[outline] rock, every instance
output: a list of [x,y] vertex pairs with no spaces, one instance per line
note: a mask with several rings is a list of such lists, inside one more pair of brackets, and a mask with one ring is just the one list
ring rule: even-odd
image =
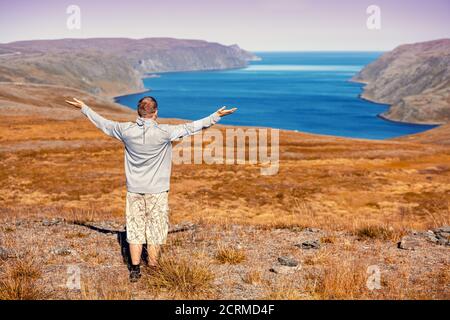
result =
[[446,237],[439,234],[436,235],[437,240],[437,244],[442,245],[450,246],[450,242],[449,237]]
[[172,226],[168,232],[171,233],[183,232],[184,231],[195,230],[197,227],[197,225],[193,223],[189,222],[186,222]]
[[302,249],[319,249],[320,247],[320,240],[307,240],[303,242],[295,245],[296,246]]
[[441,245],[450,245],[450,226],[443,226],[445,227],[438,228],[434,230],[433,231],[434,234],[437,240],[437,243]]
[[313,233],[317,233],[321,231],[320,229],[316,228],[314,228],[308,227],[304,229],[305,231]]
[[[438,244],[439,242],[439,240],[435,233],[432,231],[430,230],[422,234],[425,238],[429,241],[433,243]],[[414,235],[418,236],[422,235],[417,233]]]
[[74,252],[69,248],[63,247],[61,248],[56,248],[51,250],[51,253],[56,255],[65,256],[70,255]]
[[398,244],[398,246],[400,249],[409,250],[415,250],[415,249],[420,247],[423,246],[424,242],[423,239],[422,239],[416,235],[412,234],[413,235],[404,236]]
[[24,257],[24,253],[19,253],[14,250],[9,249],[0,247],[0,260],[5,260],[11,258],[16,258],[20,259],[20,258]]
[[11,250],[0,247],[0,260],[5,260],[13,256],[12,252],[11,251]]
[[301,269],[301,267],[300,266],[292,267],[281,265],[277,265],[270,268],[269,271],[277,274],[281,274],[283,275],[295,273],[297,271]]
[[449,237],[450,235],[450,226],[443,226],[445,227],[441,227],[434,230],[435,233],[444,233],[448,235]]
[[46,220],[48,219],[43,219],[42,221],[42,225],[45,226],[51,226],[59,224],[62,220],[58,218],[52,218],[54,219]]
[[407,235],[402,238],[398,245],[399,249],[412,250],[418,248],[423,247],[430,243],[438,245],[450,245],[450,238],[447,232],[450,228],[448,227],[443,227],[433,230],[429,230],[426,232],[420,232],[414,231]]
[[278,258],[278,261],[281,265],[291,267],[296,267],[298,265],[298,261],[291,257],[283,256]]

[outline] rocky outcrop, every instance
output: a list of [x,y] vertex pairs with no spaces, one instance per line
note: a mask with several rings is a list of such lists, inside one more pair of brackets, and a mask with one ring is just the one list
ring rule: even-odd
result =
[[425,247],[430,244],[434,244],[438,245],[449,246],[450,244],[450,226],[445,226],[433,230],[429,230],[425,232],[413,232],[403,237],[398,244],[398,248],[406,250],[413,250]]
[[229,46],[198,40],[188,40],[165,38],[152,38],[136,40],[121,38],[100,38],[96,39],[76,39],[23,41],[6,44],[0,44],[0,81],[7,82],[18,82],[61,85],[83,90],[93,94],[116,95],[143,90],[141,78],[147,73],[156,72],[204,70],[213,70],[245,67],[250,60],[258,59],[255,55],[244,50],[235,45]]
[[379,116],[390,120],[413,123],[434,124],[442,124],[450,121],[450,39],[439,40],[399,46],[394,50],[385,54],[359,72],[352,80],[366,84],[362,98],[377,102],[391,105],[390,109]]

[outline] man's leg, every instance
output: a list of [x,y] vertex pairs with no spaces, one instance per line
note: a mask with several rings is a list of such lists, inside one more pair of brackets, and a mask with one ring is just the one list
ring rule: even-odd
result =
[[129,243],[131,259],[130,278],[131,282],[136,282],[140,277],[140,266],[143,242],[145,244],[145,225],[146,221],[145,206],[145,200],[143,196],[144,195],[127,192],[126,211],[127,243]]
[[156,194],[150,194],[146,195],[147,205],[147,216],[148,220],[146,224],[146,234],[147,244],[148,262],[149,266],[154,267],[158,265],[161,244],[165,244],[166,242],[168,231],[168,215],[169,211],[168,202],[168,191]]
[[158,264],[158,260],[160,251],[160,246],[158,245],[152,245],[148,244],[147,247],[148,256],[148,260],[149,266],[155,266]]
[[129,244],[130,248],[130,252],[132,265],[139,265],[141,261],[142,249],[143,245],[141,244]]

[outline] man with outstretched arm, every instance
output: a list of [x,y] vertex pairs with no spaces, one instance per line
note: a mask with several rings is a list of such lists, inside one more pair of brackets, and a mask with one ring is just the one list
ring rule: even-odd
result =
[[168,232],[168,196],[170,181],[172,158],[172,141],[181,138],[192,135],[217,123],[221,117],[231,114],[236,111],[236,107],[228,110],[224,107],[207,117],[193,122],[177,125],[159,124],[156,120],[158,116],[158,103],[153,97],[147,96],[140,100],[137,107],[138,117],[135,122],[115,122],[102,117],[81,101],[75,98],[67,103],[75,107],[80,108],[82,113],[98,128],[106,134],[119,140],[125,145],[125,167],[127,191],[126,202],[126,221],[127,241],[130,245],[131,261],[130,280],[135,283],[140,277],[140,263],[143,244],[147,244],[149,267],[156,269],[158,264],[160,245],[165,244]]

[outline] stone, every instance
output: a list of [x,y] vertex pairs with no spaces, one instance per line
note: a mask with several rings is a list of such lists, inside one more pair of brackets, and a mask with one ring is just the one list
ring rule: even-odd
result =
[[60,248],[56,248],[51,250],[51,253],[57,255],[65,256],[70,255],[72,254],[72,250],[68,248],[64,247]]
[[450,226],[443,226],[445,227],[438,228],[434,230],[433,231],[435,236],[437,240],[437,243],[441,245],[450,245]]
[[319,249],[320,247],[320,240],[306,240],[301,243],[294,245],[302,249]]
[[450,226],[443,226],[445,227],[441,227],[434,230],[435,233],[445,233],[449,235],[450,237]]
[[42,225],[45,226],[51,226],[59,224],[61,221],[61,219],[55,218],[48,220],[47,219],[43,219],[42,221]]
[[291,267],[296,267],[298,265],[298,261],[297,261],[292,257],[283,256],[278,258],[278,261],[281,265]]
[[448,245],[446,246],[450,245],[450,242],[449,237],[446,237],[439,234],[436,235],[437,240],[437,244],[442,245]]
[[11,251],[11,250],[0,247],[0,260],[5,260],[13,256],[12,252]]
[[313,233],[317,233],[320,232],[320,229],[316,228],[308,227],[304,229],[305,231]]
[[[424,234],[425,238],[431,242],[437,244],[439,241],[438,237],[436,235],[433,231],[430,230],[425,233]],[[420,234],[416,234],[416,236],[420,236]]]
[[404,236],[399,243],[398,246],[400,249],[409,250],[414,250],[421,247],[426,243],[426,239],[418,234],[412,234],[410,235]]
[[168,232],[171,233],[183,232],[186,231],[193,230],[197,229],[198,225],[191,222],[185,222],[173,226],[170,228]]
[[300,266],[292,267],[281,265],[277,265],[270,268],[269,271],[274,273],[283,275],[295,273],[297,271],[301,269],[301,267]]

